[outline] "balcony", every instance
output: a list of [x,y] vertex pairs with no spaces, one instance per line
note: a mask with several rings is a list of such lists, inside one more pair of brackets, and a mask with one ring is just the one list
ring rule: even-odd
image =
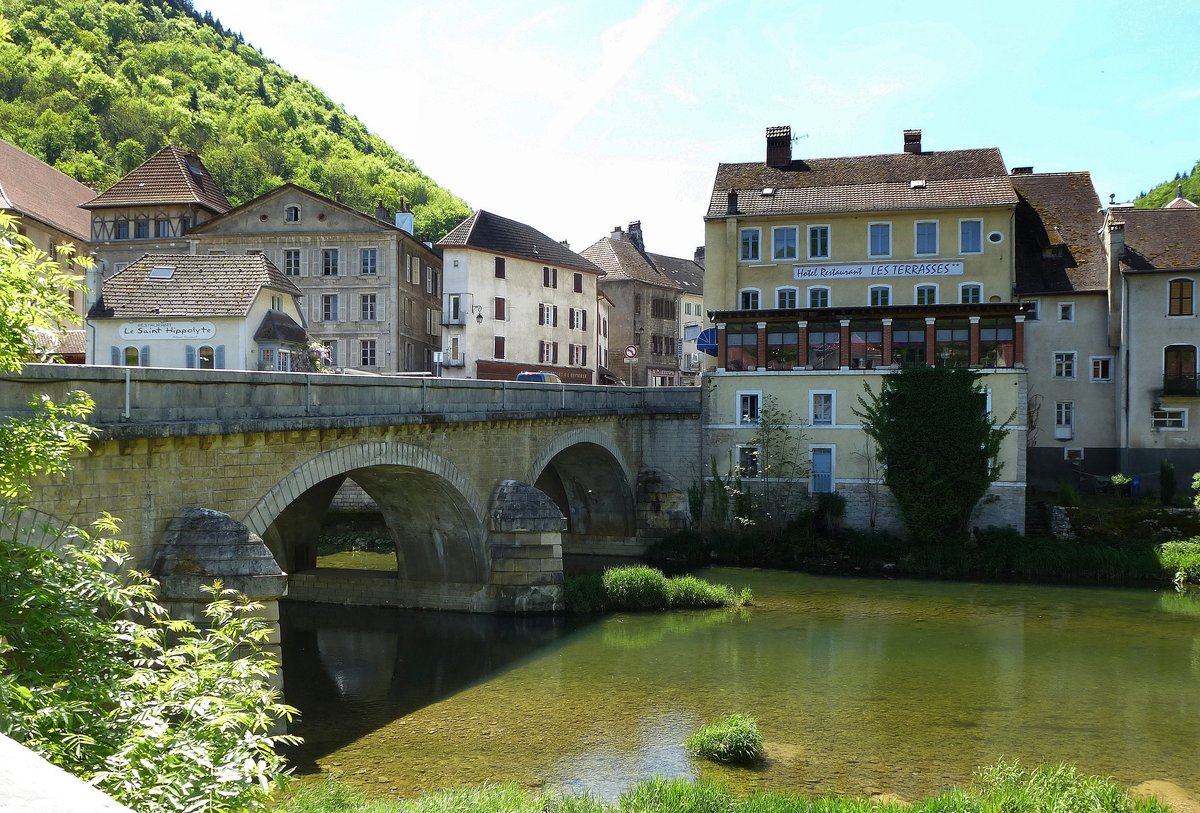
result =
[[1200,390],[1197,385],[1197,376],[1192,374],[1164,376],[1162,395],[1167,396],[1195,397],[1200,396]]

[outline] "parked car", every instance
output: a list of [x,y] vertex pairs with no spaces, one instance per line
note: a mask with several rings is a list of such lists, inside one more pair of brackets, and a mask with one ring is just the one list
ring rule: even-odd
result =
[[555,383],[562,384],[560,377],[556,374],[551,372],[537,371],[527,371],[517,374],[516,381],[550,383]]

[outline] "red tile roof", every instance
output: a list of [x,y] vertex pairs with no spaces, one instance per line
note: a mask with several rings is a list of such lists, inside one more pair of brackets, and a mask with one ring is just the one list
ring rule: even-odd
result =
[[164,204],[194,204],[203,206],[217,215],[231,209],[229,201],[213,179],[197,154],[186,152],[174,146],[167,146],[126,175],[107,190],[82,206],[89,209]]
[[0,139],[0,208],[31,218],[65,233],[82,242],[87,242],[90,234],[90,216],[80,206],[95,196],[95,191],[9,143]]

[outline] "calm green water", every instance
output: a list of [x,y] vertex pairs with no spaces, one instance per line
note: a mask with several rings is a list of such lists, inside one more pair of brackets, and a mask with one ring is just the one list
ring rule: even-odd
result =
[[[634,781],[657,774],[723,779],[739,790],[765,788],[861,794],[888,792],[910,799],[969,782],[976,767],[1009,757],[1032,763],[1065,761],[1131,785],[1152,779],[1170,780],[1200,798],[1200,597],[1167,592],[838,579],[776,572],[712,569],[705,578],[754,589],[755,606],[742,611],[613,616],[584,623],[561,619],[521,619],[291,605],[285,607],[285,680],[289,700],[305,713],[297,732],[308,742],[295,756],[302,773],[335,771],[370,790],[407,795],[441,787],[502,781],[614,796]],[[769,760],[762,770],[727,769],[689,758],[680,744],[693,728],[735,710],[758,718]]]

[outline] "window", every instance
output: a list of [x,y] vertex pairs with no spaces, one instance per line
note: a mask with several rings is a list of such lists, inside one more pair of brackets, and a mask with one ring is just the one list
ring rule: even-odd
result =
[[1039,318],[1039,300],[1022,300],[1020,304],[1023,306],[1026,321],[1037,321]]
[[577,330],[586,331],[587,327],[587,313],[586,309],[571,308],[569,313],[570,319],[570,329]]
[[967,367],[970,360],[970,331],[968,318],[937,318],[934,331],[935,343],[934,353],[937,365],[944,367]]
[[739,257],[741,261],[758,261],[760,258],[760,237],[761,231],[757,228],[743,228],[740,232],[740,252]]
[[539,303],[539,315],[538,324],[540,325],[556,327],[558,323],[557,314],[557,306],[551,304]]
[[271,309],[276,310],[283,310],[283,296],[276,294],[271,294]]
[[498,321],[506,321],[506,299],[497,296],[494,300],[494,318]]
[[376,339],[364,339],[360,341],[360,365],[366,367],[376,366],[377,362],[376,357]]
[[760,417],[762,396],[760,391],[737,392],[737,406],[736,423],[740,425],[758,425]]
[[1077,447],[1064,447],[1064,460],[1075,462],[1084,460],[1084,449]]
[[576,293],[583,293],[583,274],[578,272],[573,272],[573,291]]
[[1179,431],[1188,429],[1188,409],[1153,409],[1152,414],[1152,427],[1157,430],[1170,430]]
[[967,254],[979,254],[983,252],[982,243],[982,219],[960,220],[960,253]]
[[1060,440],[1073,438],[1073,401],[1055,402],[1055,438]]
[[321,312],[323,321],[336,321],[338,318],[338,294],[326,294],[321,296]]
[[773,253],[773,260],[793,260],[798,258],[798,229],[794,226],[776,227],[772,229]]
[[922,366],[926,364],[926,322],[922,319],[897,319],[893,321],[892,334],[892,358],[890,363],[906,367]]
[[493,357],[496,359],[505,359],[505,337],[501,336],[496,336],[494,339],[494,348]]
[[651,338],[651,353],[654,355],[662,355],[675,356],[675,337],[658,334],[653,334]]
[[832,493],[834,489],[834,464],[833,447],[810,447],[811,462],[810,493]]
[[160,219],[155,221],[155,234],[156,238],[167,238],[172,236],[172,231],[170,221],[165,219]]
[[1075,313],[1074,308],[1074,304],[1069,302],[1063,302],[1058,304],[1058,321],[1063,322],[1073,322]]
[[147,220],[139,220],[135,222],[134,231],[134,239],[147,239],[149,236],[149,225]]
[[891,223],[869,223],[869,235],[868,256],[873,257],[891,256]]
[[684,311],[686,315],[692,315],[692,302],[684,302]]
[[759,477],[759,450],[757,446],[738,445],[736,452],[737,458],[736,462],[738,471],[742,478],[751,479],[755,479]]
[[216,369],[216,355],[213,346],[202,346],[197,349],[197,367],[200,369]]
[[1196,379],[1196,348],[1191,345],[1173,345],[1164,348],[1164,381],[1163,392],[1167,395],[1197,395]]
[[327,364],[335,368],[338,363],[338,344],[337,340],[326,340],[322,342],[324,348]]
[[543,287],[554,289],[557,289],[557,278],[558,268],[544,267],[543,270]]
[[377,317],[376,302],[376,294],[360,294],[360,321],[376,321]]
[[260,348],[260,360],[259,365],[261,370],[271,370],[275,369],[275,352],[274,348],[268,347]]
[[1075,379],[1076,352],[1070,351],[1068,352],[1055,352],[1053,355],[1053,377],[1064,379]]
[[757,310],[760,306],[760,292],[756,289],[742,290],[739,294],[740,309],[745,310]]
[[1015,358],[1015,320],[1011,317],[983,317],[979,324],[979,353],[981,365],[985,367],[1000,368],[1009,368],[1013,366]]
[[808,227],[808,257],[811,259],[822,259],[830,257],[830,233],[828,225],[815,225]]
[[971,283],[960,285],[960,304],[980,304],[982,301],[982,285]]
[[425,270],[425,289],[427,293],[435,293],[435,279],[434,268],[427,266]]
[[808,288],[808,307],[813,308],[825,308],[830,306],[830,288],[823,286],[817,286]]
[[674,299],[670,299],[658,297],[651,297],[651,314],[652,318],[663,319],[675,319],[677,314],[676,303]]
[[506,277],[505,258],[498,256],[494,258],[494,276],[498,279],[503,279]]
[[915,225],[915,254],[921,256],[936,255],[938,251],[938,221],[918,221]]
[[128,221],[122,220],[114,223],[114,239],[120,240],[129,239],[129,225]]
[[877,307],[882,307],[890,305],[890,295],[891,291],[890,286],[884,285],[869,287],[869,305]]
[[810,392],[810,423],[815,426],[831,426],[834,422],[834,400],[835,394],[831,392]]
[[928,284],[926,285],[917,285],[915,291],[915,302],[919,305],[932,305],[937,304],[937,285]]
[[1169,295],[1168,316],[1190,316],[1194,315],[1193,304],[1193,280],[1184,278],[1182,279],[1174,279],[1169,282]]
[[570,358],[569,363],[574,366],[586,366],[587,362],[587,346],[583,344],[571,344],[569,347],[569,354]]
[[362,248],[360,251],[360,274],[364,276],[377,276],[377,248]]
[[781,287],[776,290],[776,308],[785,309],[794,309],[798,307],[798,289],[791,287]]
[[812,369],[839,369],[841,365],[841,332],[840,325],[834,321],[823,323],[810,323],[808,331],[808,362]]
[[539,363],[554,364],[558,364],[558,342],[539,341]]
[[462,294],[448,294],[444,314],[446,323],[451,324],[463,324],[462,301]]
[[299,223],[301,220],[301,211],[299,206],[292,205],[285,208],[285,222],[291,224]]
[[299,249],[284,249],[284,268],[286,276],[300,276],[301,256]]
[[1091,367],[1091,382],[1111,382],[1112,378],[1111,373],[1111,367],[1112,357],[1093,357],[1090,359]]
[[339,250],[335,248],[322,249],[322,276],[337,276],[339,263]]
[[420,285],[421,275],[420,258],[415,256],[410,256],[409,259],[407,275],[407,282],[412,285]]
[[769,327],[767,335],[767,347],[766,370],[791,370],[798,364],[799,334],[795,325],[789,328],[776,324]]

